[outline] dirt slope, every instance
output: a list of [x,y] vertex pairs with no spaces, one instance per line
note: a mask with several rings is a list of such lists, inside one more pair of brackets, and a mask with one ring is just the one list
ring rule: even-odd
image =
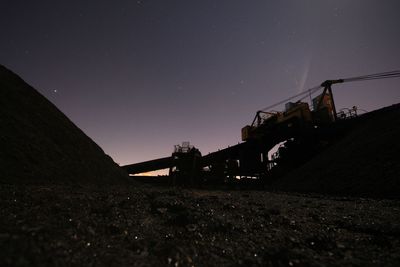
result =
[[127,175],[114,163],[112,159],[103,152],[101,148],[97,145],[77,127],[60,111],[44,97],[19,77],[0,64],[0,183],[70,183],[97,184],[127,182]]
[[290,191],[325,193],[333,194],[366,196],[379,197],[400,197],[400,162],[399,158],[400,148],[400,103],[380,110],[375,111],[367,115],[368,117],[344,138],[300,168],[294,171],[282,179],[276,182],[275,187],[281,190]]

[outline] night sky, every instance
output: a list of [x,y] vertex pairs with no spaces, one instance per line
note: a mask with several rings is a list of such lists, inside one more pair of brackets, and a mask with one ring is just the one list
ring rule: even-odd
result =
[[[13,70],[50,100],[121,165],[170,155],[175,144],[190,140],[204,154],[239,143],[241,127],[251,123],[256,111],[318,84],[327,79],[343,78],[400,69],[400,0],[308,0],[277,1],[257,0],[128,0],[108,1],[0,0],[0,63]],[[400,102],[400,79],[383,80],[340,84],[333,87],[337,108],[357,106],[368,111]]]

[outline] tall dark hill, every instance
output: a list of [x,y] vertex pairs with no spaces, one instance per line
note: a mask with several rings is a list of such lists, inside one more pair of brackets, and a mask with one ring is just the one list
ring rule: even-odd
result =
[[127,182],[128,177],[108,155],[76,126],[58,109],[37,91],[26,83],[14,73],[0,65],[0,183],[18,184],[31,183],[42,183],[69,184],[73,183],[86,184],[111,184]]
[[312,192],[324,194],[347,195],[374,197],[389,197],[400,198],[400,103],[368,113],[356,127],[343,138],[302,166],[281,179],[277,180],[274,186],[279,190],[303,192]]

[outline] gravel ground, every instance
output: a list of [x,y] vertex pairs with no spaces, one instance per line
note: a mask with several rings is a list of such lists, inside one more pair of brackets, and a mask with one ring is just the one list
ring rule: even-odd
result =
[[257,191],[222,191],[140,187],[133,186],[100,188],[55,186],[21,186],[0,185],[0,266],[195,266],[400,266],[400,201],[276,193]]

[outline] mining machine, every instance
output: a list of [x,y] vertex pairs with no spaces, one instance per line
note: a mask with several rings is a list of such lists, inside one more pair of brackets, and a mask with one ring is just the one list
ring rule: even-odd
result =
[[[340,138],[360,121],[355,107],[337,112],[333,96],[332,86],[340,83],[400,77],[400,70],[343,79],[327,80],[320,85],[309,89],[256,112],[255,116],[251,124],[241,128],[241,135],[242,143],[202,156],[199,150],[185,143],[181,146],[176,146],[172,156],[145,162],[122,166],[129,174],[134,174],[166,168],[170,168],[169,177],[170,184],[196,185],[207,183],[224,183],[237,180],[254,180],[267,182],[302,164]],[[271,109],[285,103],[285,111],[275,111]],[[279,147],[272,156],[267,155],[277,144]],[[304,99],[311,98],[310,104]],[[314,98],[310,96],[317,94]]]

